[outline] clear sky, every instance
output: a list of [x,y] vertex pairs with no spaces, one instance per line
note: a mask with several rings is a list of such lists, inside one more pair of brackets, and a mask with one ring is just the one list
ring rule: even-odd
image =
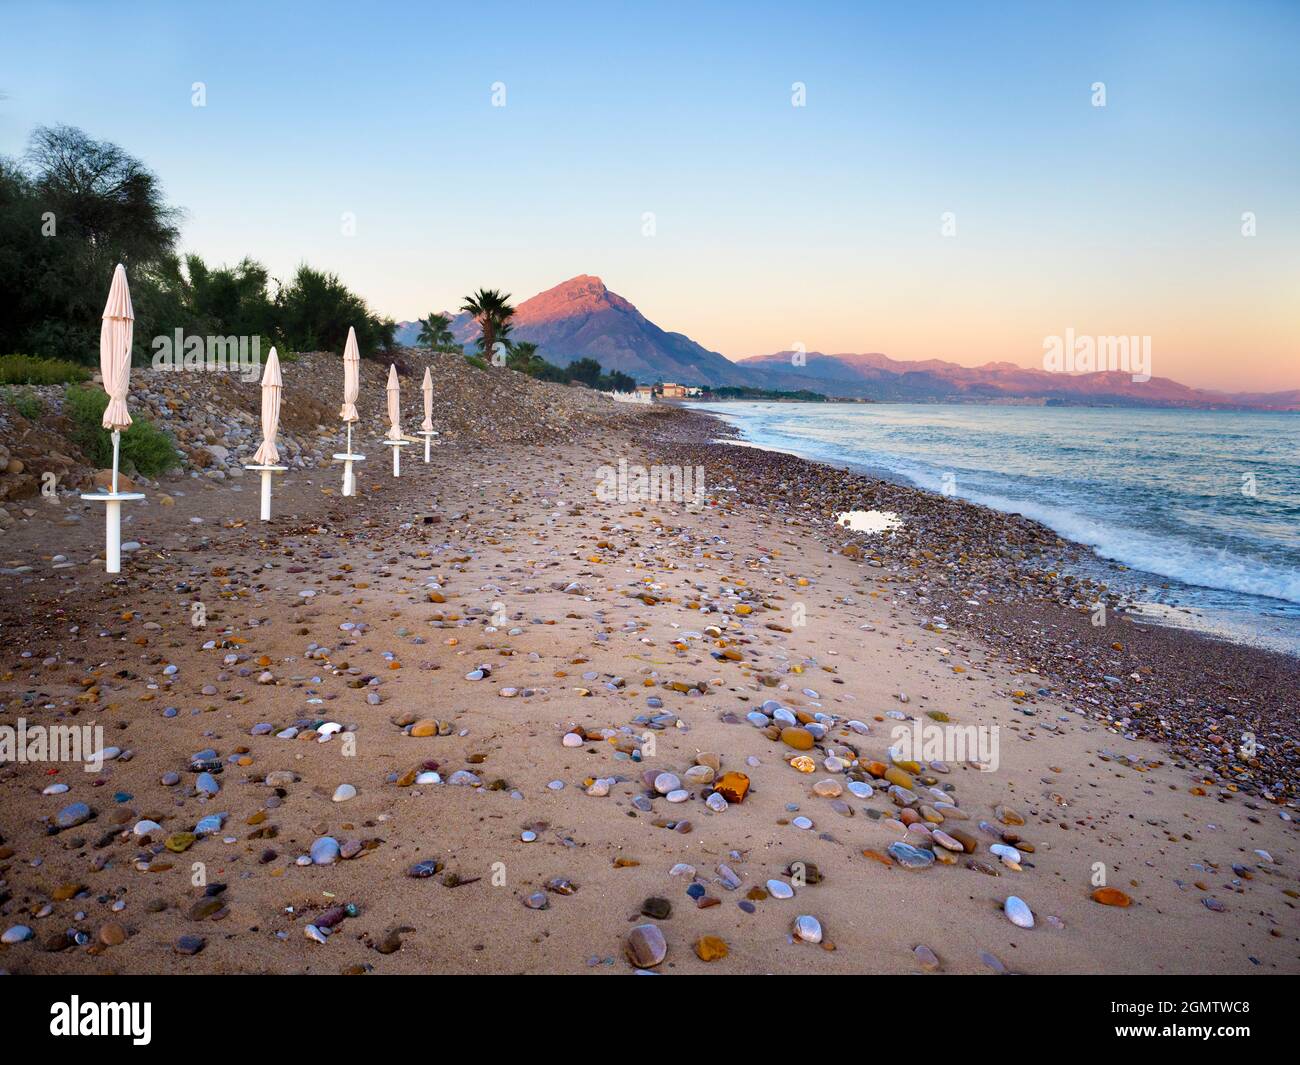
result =
[[[0,154],[21,153],[34,125],[64,122],[120,144],[159,172],[169,199],[187,209],[182,245],[216,263],[253,255],[282,277],[303,260],[336,272],[381,312],[403,320],[455,306],[472,287],[500,287],[522,299],[578,273],[596,274],[654,321],[734,358],[804,345],[811,351],[882,351],[897,358],[1040,364],[1046,335],[1151,335],[1153,372],[1199,386],[1256,391],[1300,386],[1300,3],[662,3],[410,3],[358,2],[0,3],[0,14]],[[192,107],[192,83],[206,84],[206,107]],[[1242,237],[1242,213],[1254,212],[1257,236]],[[1105,82],[1106,107],[1093,107],[1093,82]],[[793,83],[806,85],[806,107],[792,107]],[[956,236],[941,235],[945,211],[955,216]],[[493,106],[493,83],[505,85],[505,107]]]

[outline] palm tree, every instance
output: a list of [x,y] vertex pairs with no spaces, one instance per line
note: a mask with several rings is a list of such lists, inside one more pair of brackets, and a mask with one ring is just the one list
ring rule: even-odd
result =
[[454,349],[454,337],[450,328],[450,321],[447,315],[432,312],[424,319],[420,320],[420,330],[417,342],[419,346],[431,348],[436,351],[445,351]]
[[506,364],[508,368],[527,374],[536,374],[544,361],[538,353],[538,344],[530,342],[522,341],[510,345]]
[[460,310],[471,315],[479,324],[482,331],[481,352],[484,357],[490,359],[493,354],[495,344],[508,338],[510,330],[510,320],[516,310],[509,304],[510,295],[494,290],[481,289],[466,298]]

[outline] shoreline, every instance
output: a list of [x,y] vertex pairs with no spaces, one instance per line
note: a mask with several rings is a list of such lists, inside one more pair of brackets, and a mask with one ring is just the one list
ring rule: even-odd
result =
[[[1118,620],[1125,652],[1095,648],[1089,619],[1067,605],[1078,590],[1035,569],[1059,539],[1034,522],[789,457],[709,442],[714,418],[595,408],[546,440],[501,441],[493,425],[448,432],[432,467],[414,460],[395,481],[381,462],[367,463],[358,498],[339,498],[334,466],[294,470],[277,485],[277,520],[260,526],[252,484],[189,479],[171,506],[141,505],[129,530],[141,543],[114,580],[94,560],[103,527],[51,522],[45,511],[11,529],[6,557],[31,568],[0,575],[2,723],[99,723],[116,753],[98,774],[27,762],[2,767],[4,927],[28,926],[32,938],[0,946],[0,968],[16,973],[632,972],[624,947],[634,925],[657,923],[669,947],[657,973],[912,973],[928,968],[924,945],[945,973],[1300,972],[1294,763],[1273,751],[1240,766],[1210,740],[1205,713],[1227,707],[1271,742],[1264,702],[1282,703],[1294,675],[1269,656],[1219,658],[1192,637],[1158,637]],[[935,762],[907,774],[924,804],[943,796],[940,826],[971,840],[970,854],[946,854],[883,776],[896,730],[944,722],[1001,735],[995,770]],[[700,513],[673,502],[609,503],[596,498],[597,469],[620,460],[705,465],[710,501]],[[802,723],[834,722],[808,752],[817,771],[800,773],[780,732],[749,717],[778,704]],[[899,511],[908,524],[888,541],[855,535],[832,521],[842,499]],[[748,776],[749,793],[717,810],[708,803],[713,768]],[[1092,901],[1096,864],[1132,904],[1121,909]],[[795,914],[815,915],[826,933],[820,948],[790,936]],[[926,869],[904,869],[890,853],[903,840],[937,856]],[[1035,928],[1016,928],[1002,912],[1012,894],[1035,912]],[[56,829],[56,813],[84,801],[90,819]],[[205,794],[191,765],[202,754],[220,789]],[[303,857],[326,837],[343,853],[318,865]],[[686,783],[680,803],[653,784],[666,771]],[[818,882],[790,885],[794,862],[814,865]],[[498,422],[526,423],[530,407],[501,406]],[[1019,849],[1013,867],[988,849],[994,843]],[[193,628],[190,604],[207,603],[205,628]],[[192,831],[220,813],[216,832]]]
[[[1201,714],[1245,721],[1238,730],[1268,737],[1273,747],[1260,766],[1278,794],[1300,796],[1300,659],[1282,652],[1235,642],[1197,630],[1132,621],[1123,610],[1129,603],[1111,612],[1109,624],[1097,629],[1076,592],[1107,587],[1091,579],[1066,577],[1041,586],[1042,594],[1027,601],[1024,585],[1014,587],[1014,605],[981,602],[979,611],[969,610],[951,588],[940,592],[928,614],[977,638],[992,639],[1009,652],[1038,663],[1048,675],[1061,676],[1061,693],[1076,701],[1107,707],[1126,733],[1168,743],[1180,754],[1209,769],[1223,769],[1223,743],[1208,744],[1167,721],[1171,700],[1202,701]],[[828,462],[755,445],[716,444],[706,428],[693,433],[694,463],[713,446],[749,455],[772,456],[772,462],[743,463],[745,476],[771,484],[771,476],[799,479],[802,467],[841,476],[845,483],[835,486],[819,471],[804,480],[818,483],[821,517],[834,526],[832,514],[857,509],[883,509],[898,512],[907,524],[906,503],[919,499],[919,512],[976,515],[984,529],[1003,518],[1015,528],[1037,530],[1031,539],[1053,568],[1092,552],[1032,519]],[[1125,683],[1112,683],[1136,671],[1157,677],[1163,686],[1180,694],[1152,700]],[[720,470],[727,480],[736,479],[735,464],[716,454],[701,464]],[[689,415],[739,434],[739,428],[704,411],[689,411]],[[857,540],[863,550],[875,546],[884,557],[888,540],[865,535]],[[1123,707],[1125,687],[1142,705]],[[687,463],[669,444],[667,454]],[[1029,623],[1016,611],[1033,610]],[[1079,655],[1088,655],[1092,662],[1081,665]],[[1187,705],[1178,705],[1178,714],[1187,715]],[[855,506],[854,499],[872,500]]]
[[[1053,533],[1085,555],[1090,577],[1104,580],[1119,600],[1118,607],[1131,613],[1144,614],[1148,625],[1180,629],[1245,648],[1272,651],[1300,661],[1300,645],[1295,634],[1270,629],[1267,616],[1256,609],[1242,619],[1231,608],[1209,606],[1195,600],[1195,596],[1225,594],[1240,596],[1253,604],[1277,604],[1289,610],[1297,607],[1291,600],[1192,583],[1183,578],[1165,575],[1104,555],[1094,546],[1052,529]],[[775,447],[737,438],[730,445],[771,451],[869,478],[932,494],[942,494],[916,483],[904,473],[866,462],[838,461],[803,450]],[[691,414],[716,418],[739,436],[744,428],[722,412],[697,410]],[[975,499],[959,497],[972,506],[985,507],[1004,514],[1021,516],[1021,511],[1000,509]],[[1168,598],[1171,590],[1179,598],[1171,603]],[[1041,518],[1029,517],[1051,529]],[[1189,594],[1194,600],[1184,601]]]

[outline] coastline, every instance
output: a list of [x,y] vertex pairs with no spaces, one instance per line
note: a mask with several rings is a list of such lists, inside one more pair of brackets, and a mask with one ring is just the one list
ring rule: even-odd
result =
[[[278,520],[259,527],[252,492],[228,481],[196,481],[172,507],[142,506],[131,529],[142,545],[115,581],[93,563],[100,528],[58,526],[41,513],[10,531],[6,557],[32,569],[0,575],[4,723],[97,720],[120,753],[97,775],[20,762],[0,771],[7,927],[25,922],[34,937],[0,949],[0,965],[10,972],[632,972],[622,950],[629,930],[667,899],[665,972],[916,973],[923,944],[945,972],[1299,972],[1294,662],[1179,632],[1116,621],[1098,634],[1077,607],[1078,585],[1036,567],[1069,546],[1036,522],[772,452],[712,443],[718,422],[694,412],[611,410],[536,442],[449,431],[433,467],[414,461],[399,482],[374,462],[354,500],[337,497],[335,468],[297,470],[277,487]],[[911,871],[887,856],[895,841],[924,842],[873,767],[888,760],[894,728],[943,721],[1001,731],[996,771],[956,763],[911,774],[952,801],[942,825],[971,834],[972,853]],[[709,505],[596,500],[596,469],[620,461],[705,466]],[[683,803],[668,803],[644,778],[713,762],[749,777],[749,795],[717,812],[696,782]],[[774,699],[799,717],[833,713],[837,723],[812,749],[813,775],[787,764],[796,751],[745,718]],[[906,524],[890,539],[849,533],[833,514],[865,506],[898,511]],[[768,890],[794,862],[814,863],[819,877],[782,901]],[[199,793],[189,763],[208,749],[224,767],[215,796]],[[305,929],[345,900],[358,906],[322,944]],[[318,866],[296,860],[326,835],[343,843],[345,858]],[[821,948],[790,938],[794,915],[815,914],[826,932]],[[1232,728],[1252,728],[1267,747],[1252,763],[1237,761]],[[54,832],[53,816],[73,800],[89,804],[91,820]],[[1025,899],[1038,921],[1026,931],[1001,912],[1009,894]],[[1092,901],[1098,862],[1129,908]],[[219,831],[165,846],[214,811],[226,815]],[[320,720],[340,722],[356,753],[321,739]],[[694,946],[704,934],[724,940],[728,956],[705,962]],[[207,628],[193,629],[187,604],[197,596],[209,604]],[[493,417],[527,424],[529,396]],[[1015,869],[987,850],[994,842],[1020,849]],[[873,781],[869,799],[849,796],[848,780]],[[627,757],[650,733],[657,743],[640,763]],[[832,749],[852,759],[848,770],[828,769]],[[417,770],[440,773],[442,784],[414,784]],[[196,954],[179,952],[185,936],[204,941]],[[204,863],[207,885],[192,884],[193,862]],[[56,551],[84,563],[55,569]],[[432,858],[435,876],[410,875]],[[343,782],[358,794],[331,802]]]
[[[1157,544],[1147,536],[1147,558],[1123,537],[1100,533],[1099,527],[1134,528],[1122,515],[1106,515],[1105,507],[1093,514],[1077,497],[1073,503],[1019,495],[1013,485],[1004,491],[987,482],[979,490],[947,493],[1006,514],[1022,514],[1047,526],[1067,543],[1084,550],[1069,560],[1076,576],[1086,576],[1108,587],[1108,606],[1117,603],[1142,623],[1181,628],[1244,646],[1277,651],[1300,660],[1300,607],[1283,591],[1242,585],[1243,574],[1225,583],[1204,572],[1208,582],[1187,571],[1187,557],[1159,561],[1148,556]],[[776,427],[782,443],[731,441],[820,463],[874,479],[936,493],[936,486],[920,479],[916,463],[891,464],[888,459],[874,460],[857,456],[838,460],[820,452],[811,439],[802,448],[789,439],[789,427]],[[759,411],[737,414],[710,407],[697,413],[721,417],[735,430],[761,438],[767,422]],[[933,470],[933,456],[926,456],[919,468]],[[901,404],[910,410],[925,404]],[[1184,553],[1198,545],[1182,544]],[[1113,492],[1122,492],[1122,486],[1112,485]],[[1179,544],[1170,547],[1177,556]]]
[[[976,607],[943,577],[923,610],[917,604],[918,624],[935,631],[933,619],[1031,663],[1061,685],[1055,693],[1121,724],[1123,731],[1165,743],[1197,765],[1222,770],[1227,764],[1238,787],[1249,778],[1293,798],[1300,794],[1300,659],[1277,651],[1236,643],[1191,629],[1133,622],[1122,603],[1110,612],[1107,625],[1093,626],[1087,595],[1108,588],[1090,577],[1076,578],[1061,570],[1092,552],[1031,519],[832,463],[754,444],[715,446],[767,458],[737,462],[714,450],[709,426],[720,425],[739,436],[738,427],[703,410],[685,412],[706,421],[691,433],[690,455],[668,447],[659,454],[682,464],[701,462],[754,498],[778,499],[786,506],[803,506],[814,498],[817,516],[833,527],[836,514],[858,509],[880,509],[900,514],[906,529],[896,538],[844,536],[880,561],[917,569],[917,554],[945,552],[950,561],[972,547],[983,553],[976,577],[995,592]],[[1239,731],[1268,739],[1271,749],[1256,767],[1223,759],[1226,744],[1208,743],[1174,719],[1200,713],[1203,724],[1233,721]],[[1040,558],[1048,568],[998,572],[987,563],[1022,562]],[[1011,541],[1025,548],[1014,561],[1001,547],[1004,524]],[[1106,681],[1130,677],[1135,671],[1156,690]],[[929,566],[940,569],[947,563],[935,556]]]

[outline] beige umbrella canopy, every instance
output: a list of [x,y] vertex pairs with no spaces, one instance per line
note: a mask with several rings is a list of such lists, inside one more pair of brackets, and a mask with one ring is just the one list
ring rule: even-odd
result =
[[359,394],[359,369],[360,357],[354,328],[349,328],[343,359],[344,363],[344,400],[339,417],[346,423],[358,421],[358,413],[355,405]]
[[279,454],[276,444],[283,382],[276,349],[271,347],[261,382],[261,424],[263,439],[254,457],[255,465],[274,466],[279,463]]
[[423,432],[433,432],[432,413],[433,386],[431,378],[430,369],[426,367],[422,385],[424,412],[424,419],[421,427]]
[[400,386],[395,365],[390,363],[390,370],[386,387],[387,410],[390,426],[386,435],[389,440],[402,440],[402,434],[400,426]]
[[130,427],[132,423],[126,404],[129,387],[134,316],[124,266],[119,263],[115,268],[108,298],[102,318],[100,346],[100,365],[103,387],[109,398],[102,420],[104,429],[116,431]]

